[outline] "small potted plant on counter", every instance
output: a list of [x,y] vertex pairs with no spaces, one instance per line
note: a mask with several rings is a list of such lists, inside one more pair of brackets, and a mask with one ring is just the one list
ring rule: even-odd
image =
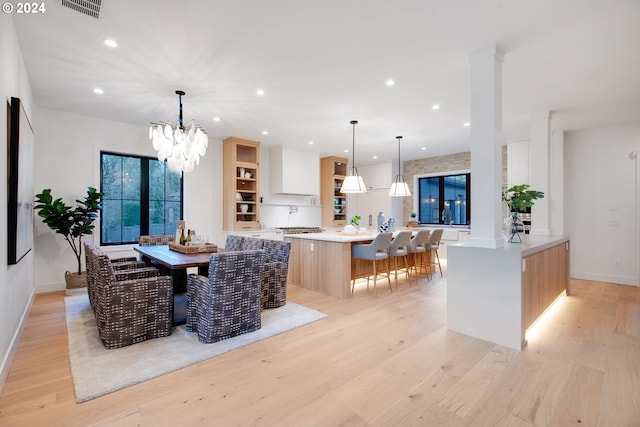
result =
[[355,234],[358,230],[361,217],[360,215],[356,215],[351,218],[350,223],[344,226],[343,231],[344,234]]
[[522,238],[519,233],[524,232],[524,224],[517,214],[526,212],[526,208],[530,208],[535,204],[535,200],[540,199],[544,197],[544,193],[536,190],[530,190],[528,184],[515,185],[509,188],[503,187],[502,192],[502,200],[508,207],[510,214],[505,220],[505,236],[509,243],[522,243]]
[[419,227],[419,223],[416,220],[417,214],[414,212],[412,212],[410,216],[411,218],[411,220],[407,222],[406,226],[409,227],[416,228],[414,227]]

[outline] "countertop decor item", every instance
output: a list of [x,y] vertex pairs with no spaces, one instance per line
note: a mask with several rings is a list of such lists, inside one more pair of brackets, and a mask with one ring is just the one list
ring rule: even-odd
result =
[[515,185],[509,188],[503,187],[502,192],[502,201],[506,204],[509,209],[510,214],[505,220],[505,238],[508,243],[522,243],[523,239],[520,233],[524,233],[524,223],[519,217],[519,213],[524,212],[526,209],[534,206],[536,200],[544,197],[544,193],[536,190],[529,190],[529,184]]
[[[81,276],[82,258],[82,239],[84,235],[92,234],[94,227],[94,220],[98,217],[97,213],[101,208],[101,201],[104,193],[99,191],[92,187],[88,187],[87,194],[83,200],[76,200],[77,204],[75,208],[70,207],[60,198],[54,199],[51,193],[51,189],[45,189],[40,193],[36,195],[35,204],[34,208],[38,215],[49,228],[57,233],[62,235],[71,247],[77,259],[77,276]],[[65,276],[70,276],[74,273],[70,273]]]
[[201,127],[197,126],[193,120],[187,123],[186,128],[183,122],[183,108],[181,99],[185,92],[177,89],[175,92],[179,97],[179,120],[177,124],[165,122],[152,122],[149,131],[149,137],[152,141],[153,147],[157,152],[158,161],[167,161],[167,167],[171,170],[179,173],[184,172],[190,172],[194,170],[195,166],[199,164],[199,159],[206,154],[206,149],[208,146],[208,138],[206,133]]
[[340,190],[341,193],[365,193],[367,190],[362,177],[358,175],[357,169],[355,165],[355,126],[358,122],[357,120],[353,120],[349,123],[353,125],[352,150],[352,154],[351,173],[345,177]]

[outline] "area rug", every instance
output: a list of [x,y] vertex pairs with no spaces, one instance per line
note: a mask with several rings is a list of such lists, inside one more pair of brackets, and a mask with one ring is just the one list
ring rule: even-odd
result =
[[86,295],[65,296],[66,317],[69,342],[69,351],[73,381],[76,394],[76,401],[80,403],[193,364],[250,344],[316,321],[327,316],[322,313],[291,302],[279,308],[262,311],[262,326],[260,330],[211,344],[203,344],[198,341],[196,333],[187,332],[184,325],[175,328],[170,336],[151,340],[122,348],[109,350],[104,347],[99,337],[95,319]]

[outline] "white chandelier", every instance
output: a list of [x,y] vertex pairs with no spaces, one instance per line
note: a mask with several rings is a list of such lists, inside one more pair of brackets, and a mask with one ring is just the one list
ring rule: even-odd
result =
[[175,93],[179,96],[179,120],[178,124],[174,124],[166,122],[152,123],[149,130],[149,137],[152,141],[154,150],[157,150],[157,157],[159,161],[167,161],[167,167],[171,170],[177,172],[192,172],[198,164],[200,157],[205,155],[208,144],[208,138],[205,132],[192,120],[185,126],[183,123],[183,110],[181,97],[186,93],[178,89]]
[[407,183],[405,180],[401,170],[400,149],[400,141],[402,138],[402,136],[396,136],[398,143],[398,173],[395,177],[394,181],[391,185],[389,192],[389,196],[396,197],[402,197],[411,196],[411,193]]

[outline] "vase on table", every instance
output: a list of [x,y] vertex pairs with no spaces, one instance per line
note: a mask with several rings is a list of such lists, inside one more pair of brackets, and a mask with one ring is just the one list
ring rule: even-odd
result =
[[516,211],[512,211],[509,216],[505,219],[505,238],[508,243],[523,243],[524,228],[524,224]]

